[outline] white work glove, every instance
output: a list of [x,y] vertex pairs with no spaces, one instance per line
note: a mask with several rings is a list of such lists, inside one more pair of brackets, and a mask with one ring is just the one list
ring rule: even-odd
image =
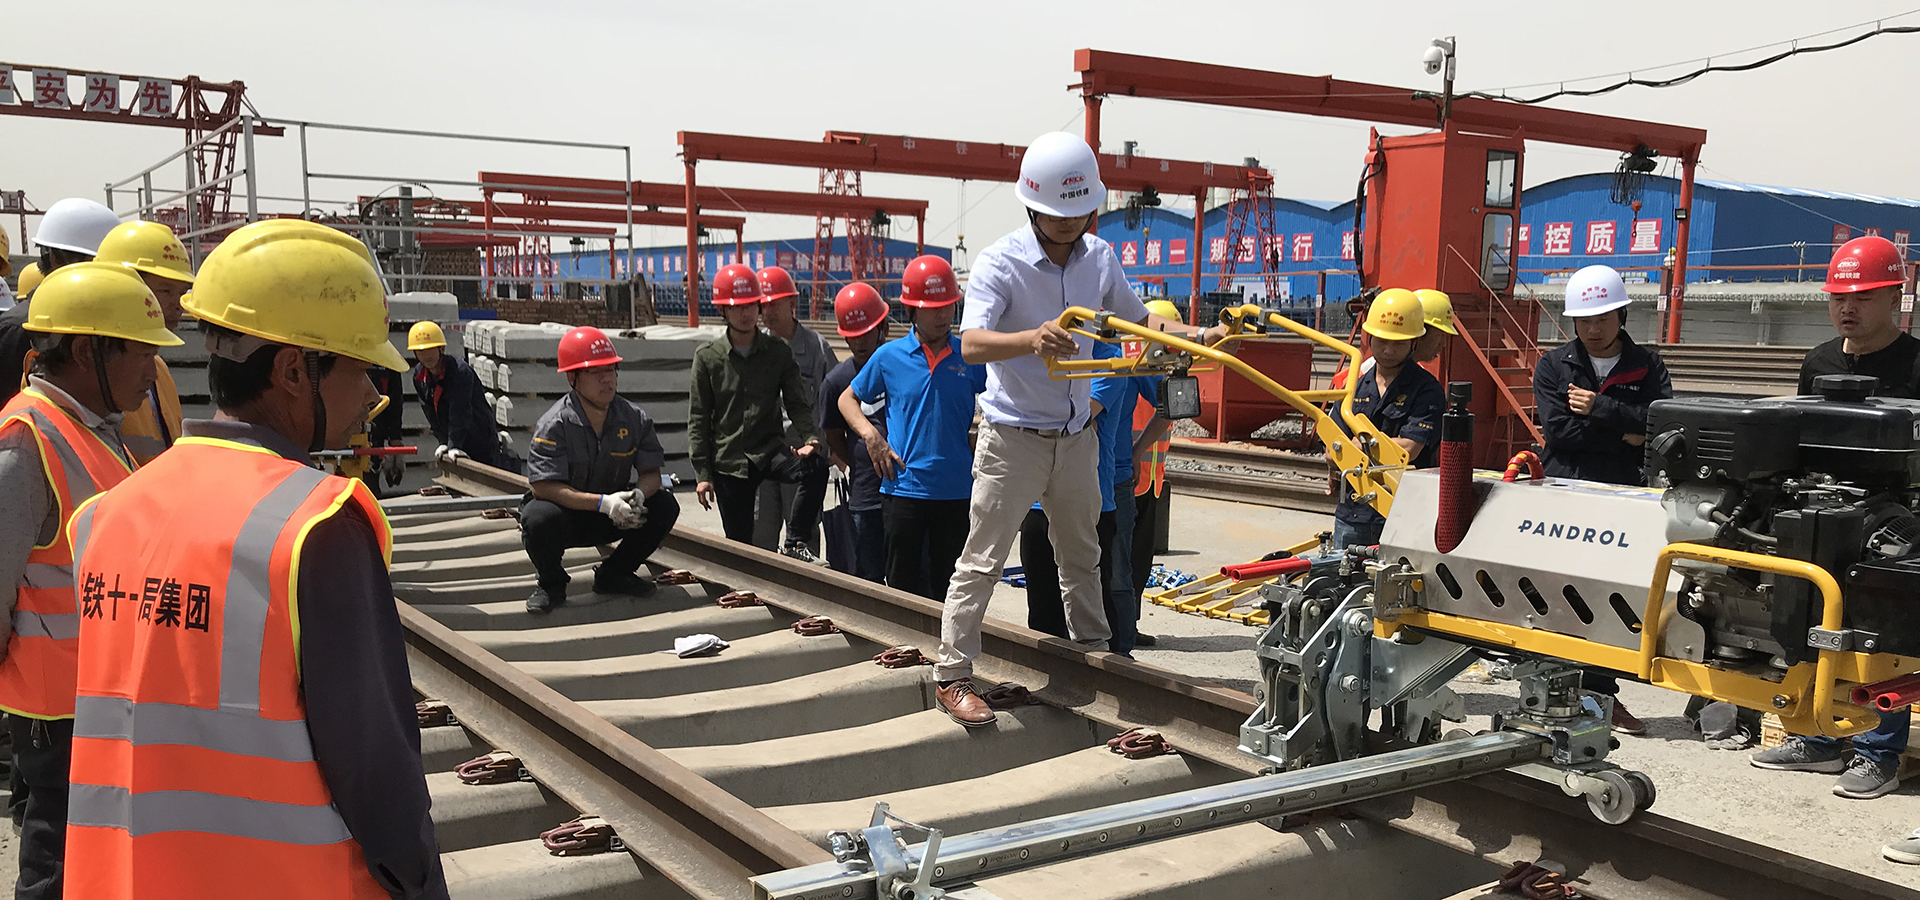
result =
[[618,529],[629,530],[640,527],[645,522],[645,508],[637,503],[637,497],[634,491],[602,494],[598,504],[598,511],[608,516]]
[[433,457],[436,463],[467,458],[467,453],[443,444],[434,449]]

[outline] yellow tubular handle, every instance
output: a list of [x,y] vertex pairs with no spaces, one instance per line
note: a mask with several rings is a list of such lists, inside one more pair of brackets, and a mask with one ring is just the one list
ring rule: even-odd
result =
[[[1357,347],[1252,304],[1222,309],[1221,319],[1232,331],[1210,346],[1080,307],[1068,307],[1056,322],[1063,328],[1094,340],[1113,341],[1136,339],[1159,344],[1190,358],[1209,361],[1239,374],[1258,387],[1285,402],[1305,418],[1328,449],[1348,488],[1383,515],[1388,515],[1400,473],[1410,461],[1404,448],[1383,434],[1366,416],[1352,411],[1352,398],[1357,375],[1340,390],[1296,391],[1280,384],[1226,350],[1232,342],[1265,336],[1252,329],[1257,322],[1280,327],[1341,354],[1356,374],[1361,357]],[[1173,366],[1172,361],[1148,362],[1145,355],[1104,359],[1044,359],[1052,377],[1060,379],[1104,377],[1163,372]],[[1338,420],[1323,411],[1318,403],[1339,402],[1341,415]],[[1087,329],[1093,323],[1118,333],[1116,337],[1104,337]],[[1369,446],[1363,447],[1354,436],[1367,436]]]
[[[1844,609],[1840,588],[1830,572],[1809,562],[1690,543],[1668,544],[1657,557],[1641,636],[1639,678],[1655,681],[1654,667],[1665,622],[1664,597],[1673,562],[1684,559],[1804,579],[1815,585],[1823,596],[1821,627],[1832,632],[1843,627]],[[1840,651],[1821,649],[1815,663],[1810,710],[1781,709],[1782,717],[1806,719],[1818,716],[1816,724],[1822,733],[1838,736],[1861,731],[1861,723],[1850,717],[1835,718],[1830,709],[1834,699],[1835,671]]]

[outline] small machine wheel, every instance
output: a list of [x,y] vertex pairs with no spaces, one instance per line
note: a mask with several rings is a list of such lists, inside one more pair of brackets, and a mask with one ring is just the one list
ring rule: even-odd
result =
[[[1604,770],[1593,773],[1592,777],[1605,783],[1608,789],[1602,797],[1587,795],[1586,799],[1588,807],[1595,817],[1606,824],[1619,825],[1629,821],[1642,805],[1639,801],[1642,789],[1627,773],[1617,770]],[[1650,780],[1645,788],[1650,792]]]
[[1651,807],[1656,800],[1657,794],[1655,784],[1651,777],[1644,772],[1636,771],[1631,771],[1626,774],[1633,783],[1637,799],[1637,810],[1643,810]]

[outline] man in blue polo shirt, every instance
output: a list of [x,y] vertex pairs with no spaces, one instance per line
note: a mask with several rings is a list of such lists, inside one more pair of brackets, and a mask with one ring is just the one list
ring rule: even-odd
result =
[[[1445,394],[1436,378],[1412,360],[1414,345],[1426,332],[1424,308],[1418,297],[1408,290],[1392,289],[1381,292],[1372,303],[1362,327],[1372,339],[1373,370],[1363,371],[1354,389],[1353,411],[1365,415],[1388,437],[1407,451],[1411,468],[1427,468],[1438,464],[1438,427],[1445,408]],[[1351,487],[1342,480],[1337,487],[1341,495],[1336,507],[1332,539],[1335,547],[1377,544],[1384,526],[1384,518],[1368,503],[1354,499]]]
[[[951,332],[959,289],[950,264],[937,256],[915,258],[903,276],[902,302],[912,309],[913,333],[881,346],[837,401],[849,428],[860,437],[877,472],[882,476],[882,516],[886,539],[886,582],[895,589],[942,601],[967,536],[972,454],[968,435],[974,412],[974,397],[986,388],[985,366],[965,364],[960,355],[960,338]],[[886,402],[884,432],[868,419],[861,406]]]

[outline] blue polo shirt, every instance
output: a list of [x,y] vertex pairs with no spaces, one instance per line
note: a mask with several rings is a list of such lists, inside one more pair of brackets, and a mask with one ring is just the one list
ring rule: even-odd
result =
[[1111,483],[1115,486],[1129,482],[1137,474],[1132,455],[1135,432],[1133,426],[1134,412],[1141,398],[1152,404],[1157,401],[1157,386],[1162,376],[1141,375],[1110,379],[1126,386],[1116,400],[1116,416],[1107,425],[1113,432],[1111,437],[1102,437],[1114,443],[1111,464]]
[[975,396],[986,389],[986,366],[966,364],[960,354],[961,339],[952,333],[944,350],[931,359],[916,334],[912,333],[881,345],[854,379],[850,389],[862,404],[886,399],[885,430],[890,444],[906,465],[903,473],[882,482],[881,494],[905,498],[935,500],[968,499],[972,488],[972,451],[968,436],[974,415]]

